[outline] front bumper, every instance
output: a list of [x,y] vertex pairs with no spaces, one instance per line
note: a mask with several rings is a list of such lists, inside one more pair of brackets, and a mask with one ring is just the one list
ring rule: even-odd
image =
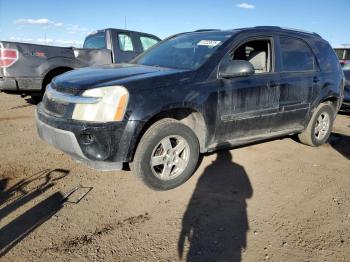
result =
[[124,162],[130,162],[136,141],[137,134],[141,129],[140,121],[126,121],[114,123],[91,123],[56,117],[45,112],[41,103],[37,108],[36,117],[36,121],[38,133],[41,138],[56,148],[70,155],[76,160],[89,166],[95,169],[103,171],[117,170],[121,170]]

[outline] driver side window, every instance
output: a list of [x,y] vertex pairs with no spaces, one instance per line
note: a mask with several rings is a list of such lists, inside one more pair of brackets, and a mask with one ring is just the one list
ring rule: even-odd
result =
[[229,53],[225,58],[231,60],[244,60],[250,62],[254,68],[255,74],[267,73],[272,71],[271,56],[271,42],[268,40],[254,40],[245,43],[236,48],[234,51]]

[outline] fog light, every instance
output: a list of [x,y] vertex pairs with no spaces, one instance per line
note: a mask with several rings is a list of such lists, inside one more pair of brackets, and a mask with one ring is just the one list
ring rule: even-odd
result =
[[80,136],[80,140],[82,144],[86,144],[87,145],[92,144],[95,140],[95,139],[94,135],[85,133],[86,134],[81,134]]

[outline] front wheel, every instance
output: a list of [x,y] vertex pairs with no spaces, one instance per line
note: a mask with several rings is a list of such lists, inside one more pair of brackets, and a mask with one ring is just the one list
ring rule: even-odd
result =
[[134,174],[141,178],[146,185],[155,190],[168,190],[176,187],[182,184],[190,178],[194,172],[196,168],[199,156],[199,143],[197,138],[193,131],[187,126],[174,119],[163,119],[152,125],[146,132],[141,139],[135,153],[134,160],[131,166]]
[[316,147],[326,143],[330,135],[333,126],[335,113],[333,109],[330,105],[326,103],[322,103],[316,108],[306,129],[302,133],[298,135],[299,140],[304,144]]

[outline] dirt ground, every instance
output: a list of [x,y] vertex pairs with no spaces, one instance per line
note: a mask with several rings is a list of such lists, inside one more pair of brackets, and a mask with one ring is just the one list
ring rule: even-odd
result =
[[[288,137],[205,156],[195,175],[183,186],[167,192],[156,192],[147,188],[129,172],[96,172],[76,163],[64,154],[54,149],[39,139],[36,133],[33,115],[36,107],[20,97],[0,94],[0,245],[1,261],[177,261],[248,261],[350,261],[350,115],[338,115],[329,143],[319,148],[312,148],[301,144]],[[74,193],[65,200],[66,194],[76,187],[81,187]],[[86,191],[86,195],[79,203],[74,203]]]

